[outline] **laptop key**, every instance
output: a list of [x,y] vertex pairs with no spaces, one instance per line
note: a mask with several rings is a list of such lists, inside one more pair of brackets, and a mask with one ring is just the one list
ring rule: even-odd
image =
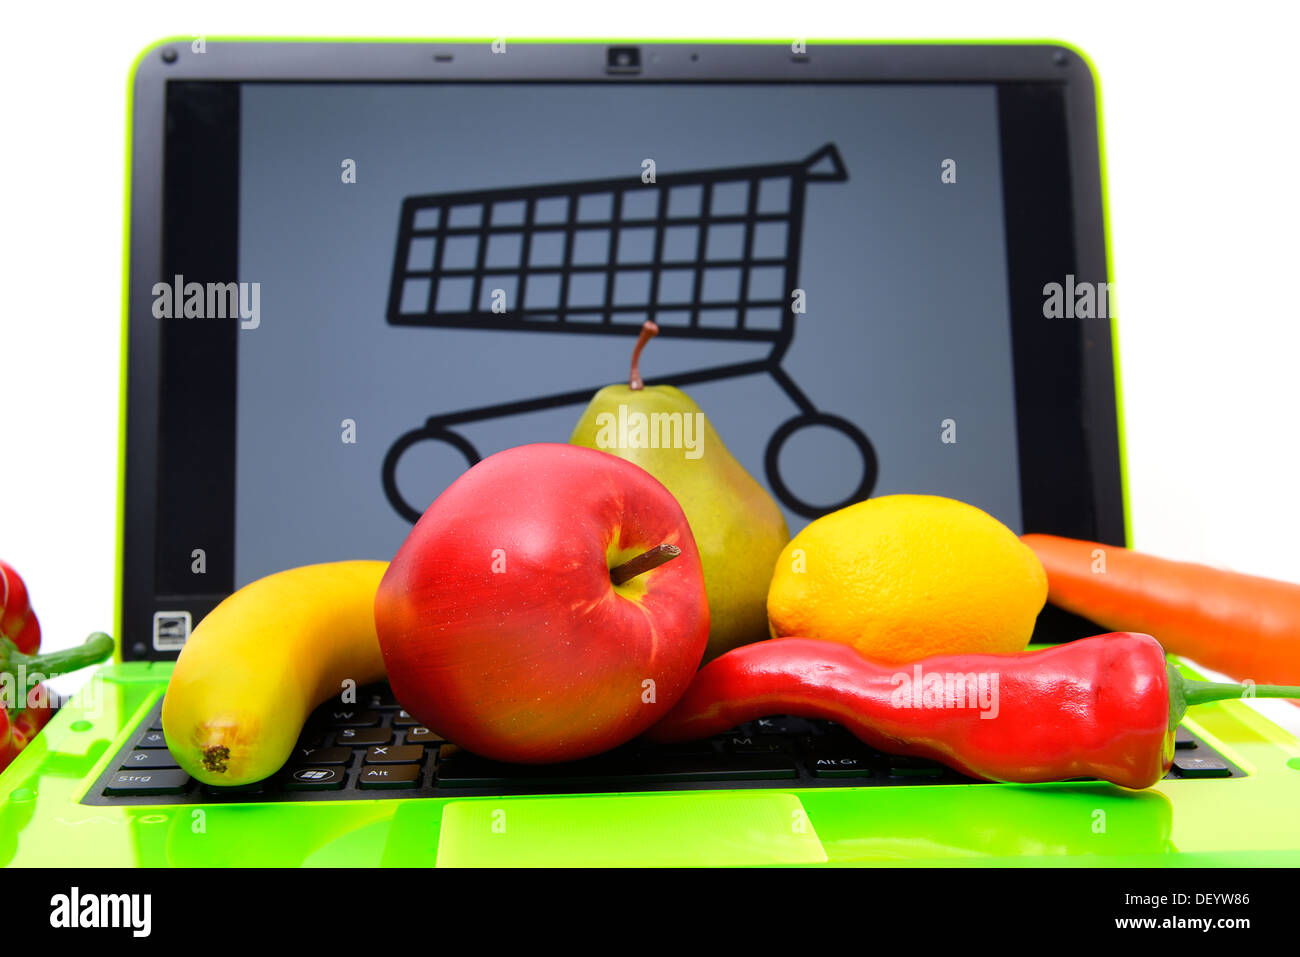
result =
[[812,753],[828,753],[833,756],[843,753],[856,753],[859,749],[855,747],[836,749],[832,749],[828,751],[823,750],[821,746],[823,739],[819,736],[811,734],[805,734],[784,738],[786,751],[803,754]]
[[104,789],[104,794],[117,796],[128,795],[159,795],[184,793],[191,779],[187,773],[178,769],[165,769],[149,771],[122,771],[113,776]]
[[393,728],[403,728],[420,726],[420,722],[404,709],[397,712],[392,721]]
[[724,740],[724,749],[730,753],[739,754],[749,754],[779,752],[785,750],[782,742],[769,737],[744,735],[746,736],[734,736]]
[[242,785],[230,786],[221,786],[206,784],[202,785],[202,791],[208,795],[218,797],[232,795],[261,794],[267,790],[267,781],[258,781]]
[[339,746],[358,747],[390,744],[392,738],[392,732],[387,728],[345,728],[337,733],[335,737],[335,744]]
[[644,741],[639,743],[639,753],[649,760],[665,757],[712,755],[717,753],[717,749],[712,741],[708,739],[667,743],[660,743]]
[[283,783],[286,790],[301,791],[324,790],[333,790],[342,789],[346,776],[344,771],[337,767],[326,767],[308,766],[293,769],[285,777]]
[[299,748],[317,748],[325,745],[326,735],[318,731],[310,730],[306,730],[300,735],[296,747]]
[[331,728],[366,728],[378,726],[381,719],[378,712],[367,710],[334,707],[319,713],[322,722]]
[[884,759],[887,764],[890,776],[901,777],[929,778],[942,776],[946,769],[942,766],[928,759],[913,756],[891,755],[886,755]]
[[530,768],[482,759],[466,752],[459,752],[449,755],[444,754],[436,769],[436,785],[445,788],[489,788],[518,786],[532,781],[538,783],[547,780],[546,775],[555,775],[554,771],[544,768]]
[[760,735],[805,735],[813,732],[813,723],[803,718],[783,716],[774,716],[758,719],[752,723],[753,731]]
[[808,768],[816,778],[869,777],[872,773],[871,764],[867,757],[860,755],[848,755],[839,757],[825,756],[818,756],[807,759]]
[[883,756],[858,739],[845,733],[835,733],[837,734],[809,736],[802,739],[801,743],[811,752],[819,756],[837,757],[844,756],[858,756],[866,758],[876,757],[882,761],[889,760],[887,756]]
[[404,734],[404,742],[409,745],[420,744],[439,744],[445,741],[439,734],[425,727],[420,726],[407,729]]
[[633,782],[660,783],[704,781],[724,781],[797,778],[797,771],[792,760],[780,753],[702,756],[685,756],[665,760],[660,764],[646,767],[643,762],[629,762],[618,770],[617,776]]
[[370,710],[392,710],[399,707],[398,703],[390,690],[387,686],[364,688],[361,698]]
[[164,733],[160,730],[155,731],[151,730],[144,733],[136,743],[135,747],[141,749],[167,748]]
[[1183,750],[1197,748],[1198,744],[1196,740],[1192,738],[1189,732],[1180,727],[1176,730],[1175,737],[1175,750]]
[[1223,761],[1214,757],[1202,757],[1176,753],[1173,762],[1173,767],[1178,771],[1180,776],[1186,778],[1203,778],[1226,777],[1231,776],[1231,768]]
[[407,764],[405,765],[393,765],[371,766],[363,768],[358,777],[358,784],[363,789],[402,788],[415,788],[419,781],[421,770],[419,765]]
[[296,765],[306,764],[317,765],[347,765],[351,763],[354,751],[350,748],[344,747],[296,747],[289,762]]
[[777,779],[797,778],[797,770],[790,760],[780,755],[686,756],[662,759],[652,765],[643,759],[627,758],[616,760],[594,759],[562,765],[540,766],[515,765],[487,760],[465,752],[459,752],[444,759],[438,766],[437,784],[444,788],[542,787],[553,785],[582,786],[621,786],[629,784],[648,784]]
[[424,760],[425,749],[418,745],[386,745],[372,747],[367,750],[364,760],[366,765],[383,764],[419,764]]
[[135,768],[158,769],[171,768],[178,768],[179,765],[171,752],[165,749],[141,749],[130,752],[125,758],[121,766],[121,770],[129,770]]

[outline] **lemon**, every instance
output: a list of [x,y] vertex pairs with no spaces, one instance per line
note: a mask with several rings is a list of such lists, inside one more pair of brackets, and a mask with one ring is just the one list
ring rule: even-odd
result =
[[767,601],[770,630],[775,637],[795,635],[847,643],[868,657],[888,663],[912,661],[938,654],[973,653],[1012,653],[1024,650],[1047,595],[1047,577],[1035,554],[1007,527],[975,506],[944,497],[900,494],[875,498],[849,506],[812,522],[785,547],[776,566]]

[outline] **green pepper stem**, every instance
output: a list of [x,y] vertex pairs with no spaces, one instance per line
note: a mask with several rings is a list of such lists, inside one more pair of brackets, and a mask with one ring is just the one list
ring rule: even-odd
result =
[[21,667],[29,676],[38,673],[47,678],[77,670],[102,661],[111,656],[114,649],[114,640],[104,632],[94,632],[81,645],[40,655],[27,655],[19,651],[10,639],[0,639],[0,672],[14,673]]
[[1174,665],[1169,664],[1167,669],[1169,677],[1170,711],[1170,728],[1176,727],[1190,706],[1220,700],[1250,698],[1300,698],[1300,686],[1268,685],[1253,685],[1210,682],[1187,679],[1178,673]]
[[1300,698],[1300,686],[1256,685],[1252,687],[1237,684],[1190,681],[1184,679],[1186,684],[1185,699],[1189,706],[1217,700],[1254,697],[1267,698]]

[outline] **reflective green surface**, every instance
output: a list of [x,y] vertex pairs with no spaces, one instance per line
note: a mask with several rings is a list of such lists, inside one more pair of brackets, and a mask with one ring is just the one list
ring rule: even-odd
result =
[[1236,700],[1198,708],[1192,729],[1249,773],[1244,779],[1166,781],[1145,792],[1129,792],[1105,784],[927,786],[850,789],[764,790],[510,798],[398,799],[341,802],[106,808],[76,803],[164,688],[169,665],[125,664],[103,670],[99,708],[66,706],[0,779],[0,862],[29,866],[182,866],[747,865],[1121,865],[1125,866],[1300,865],[1300,743]]

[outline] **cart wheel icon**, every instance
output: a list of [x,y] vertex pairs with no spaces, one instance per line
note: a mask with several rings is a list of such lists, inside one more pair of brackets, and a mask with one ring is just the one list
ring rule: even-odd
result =
[[423,441],[440,441],[451,445],[464,455],[468,466],[472,467],[480,461],[480,456],[476,449],[464,436],[435,424],[426,423],[426,425],[408,432],[401,436],[390,448],[384,459],[382,475],[385,494],[393,508],[411,523],[417,522],[424,511],[412,506],[403,498],[396,481],[396,472],[398,460],[409,448]]
[[[867,498],[875,486],[878,473],[878,461],[872,444],[854,424],[842,417],[823,413],[813,412],[798,415],[780,425],[773,434],[767,446],[765,456],[765,469],[770,485],[777,496],[786,506],[803,517],[814,519]],[[845,435],[856,446],[862,459],[862,475],[859,485],[848,497],[834,504],[819,506],[805,502],[792,492],[779,473],[779,461],[781,449],[790,436],[801,429],[818,425],[833,429]]]

